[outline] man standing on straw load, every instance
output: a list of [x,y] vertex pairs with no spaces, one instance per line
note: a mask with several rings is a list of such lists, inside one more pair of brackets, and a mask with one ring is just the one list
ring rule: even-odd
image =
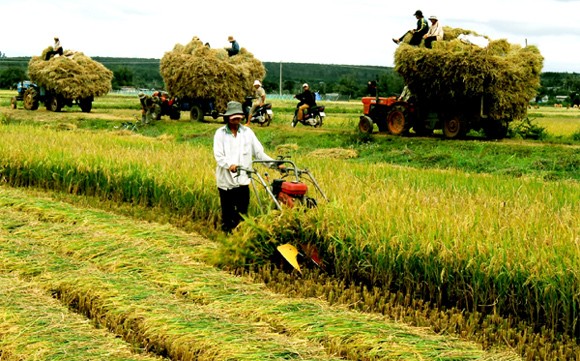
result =
[[431,22],[431,26],[428,32],[423,36],[424,42],[425,47],[431,49],[433,41],[440,41],[443,39],[444,33],[443,27],[441,25],[438,21],[437,17],[432,15],[428,18]]
[[53,55],[57,54],[61,56],[63,55],[63,49],[59,39],[59,37],[54,37],[55,45],[54,43],[53,50],[51,50],[46,53],[45,60],[49,60]]
[[262,86],[261,82],[259,80],[255,80],[253,85],[255,90],[254,93],[254,100],[253,98],[252,106],[248,114],[248,119],[247,117],[246,125],[249,125],[253,114],[258,108],[264,105],[266,98],[266,93]]
[[242,221],[242,215],[247,214],[250,198],[249,185],[252,179],[244,172],[238,172],[240,166],[251,168],[253,158],[260,160],[273,160],[264,151],[263,147],[251,129],[240,124],[245,115],[241,103],[231,100],[227,105],[227,109],[223,116],[227,124],[219,128],[215,133],[213,145],[214,157],[217,163],[216,177],[221,206],[222,230],[228,234]]
[[417,25],[416,29],[409,30],[402,36],[398,39],[394,38],[392,39],[396,44],[400,44],[408,33],[412,33],[412,37],[408,44],[415,46],[420,45],[424,35],[428,32],[429,26],[426,20],[423,15],[421,10],[417,10],[414,15],[417,19]]
[[224,48],[227,50],[228,54],[230,57],[238,54],[240,50],[240,47],[238,43],[234,38],[234,37],[230,35],[228,38],[228,42],[232,43],[231,44],[231,47]]

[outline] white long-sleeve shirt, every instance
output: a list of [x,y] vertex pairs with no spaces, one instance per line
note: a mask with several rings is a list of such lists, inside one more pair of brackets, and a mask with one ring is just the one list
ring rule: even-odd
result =
[[240,172],[240,176],[234,177],[238,174],[229,171],[230,165],[236,165],[251,168],[253,159],[260,160],[274,160],[264,152],[264,148],[250,128],[240,125],[236,137],[226,125],[217,130],[214,136],[213,151],[214,149],[214,157],[217,163],[216,174],[217,186],[221,189],[228,190],[243,185],[249,185],[251,180],[245,172]]
[[444,36],[443,26],[441,26],[440,22],[436,21],[429,29],[425,37],[428,37],[435,36],[438,41],[442,40]]

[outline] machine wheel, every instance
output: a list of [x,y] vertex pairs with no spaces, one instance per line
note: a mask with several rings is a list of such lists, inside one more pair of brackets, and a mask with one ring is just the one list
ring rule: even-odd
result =
[[387,118],[387,128],[390,133],[394,135],[400,135],[404,133],[409,129],[409,125],[407,121],[407,117],[406,110],[402,107],[396,107],[388,113]]
[[57,112],[59,112],[62,108],[62,103],[56,95],[48,95],[45,101],[45,106],[48,111]]
[[313,119],[315,120],[315,124],[313,126],[314,128],[321,127],[323,124],[323,117],[318,114],[316,114]]
[[24,108],[28,110],[37,110],[39,106],[39,97],[37,91],[33,88],[31,87],[26,90],[24,94],[23,99]]
[[445,138],[452,139],[463,137],[467,132],[464,125],[459,118],[459,116],[451,116],[445,117],[443,124],[443,133]]
[[84,99],[80,99],[79,104],[80,107],[82,112],[89,113],[92,109],[92,99],[90,98],[82,98]]
[[266,113],[264,116],[265,117],[265,121],[259,125],[263,126],[269,126],[271,122],[272,118],[269,114]]
[[11,99],[10,106],[11,109],[17,109],[17,99],[16,97],[12,97]]
[[192,105],[191,109],[190,110],[190,117],[191,121],[196,121],[200,122],[203,121],[204,117],[203,111],[199,105]]
[[358,127],[361,133],[365,133],[372,134],[373,130],[373,122],[371,118],[367,116],[361,116],[360,119]]

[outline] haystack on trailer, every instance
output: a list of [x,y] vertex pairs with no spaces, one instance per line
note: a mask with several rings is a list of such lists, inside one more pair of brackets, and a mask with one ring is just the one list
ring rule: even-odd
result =
[[487,46],[481,47],[464,40],[470,36],[483,38],[472,32],[461,29],[446,28],[445,30],[445,38],[441,41],[434,42],[432,49],[403,44],[395,51],[395,69],[404,79],[407,86],[415,98],[415,113],[411,123],[405,125],[406,129],[413,128],[416,133],[423,134],[428,133],[434,129],[442,129],[446,138],[455,138],[464,135],[470,130],[483,130],[489,138],[501,138],[506,137],[509,121],[525,118],[530,99],[534,98],[540,85],[540,75],[544,60],[537,47],[513,45],[504,40],[489,41]]
[[83,112],[90,112],[92,108],[92,103],[95,97],[106,95],[112,88],[113,73],[106,67],[80,52],[76,52],[68,50],[64,52],[63,56],[52,57],[45,61],[46,53],[53,48],[49,47],[43,51],[41,56],[32,57],[29,63],[28,70],[29,78],[36,84],[26,89],[23,98],[26,110],[36,110],[42,101],[45,105],[47,110],[54,111],[60,111],[63,106],[71,106],[77,102]]
[[196,36],[187,45],[176,44],[172,51],[166,52],[160,61],[160,71],[167,89],[171,96],[177,98],[183,110],[190,111],[191,120],[202,121],[204,115],[211,115],[215,118],[225,111],[228,101],[236,100],[242,103],[247,95],[253,92],[253,81],[265,78],[265,66],[243,47],[238,54],[230,57],[225,49],[208,47]]

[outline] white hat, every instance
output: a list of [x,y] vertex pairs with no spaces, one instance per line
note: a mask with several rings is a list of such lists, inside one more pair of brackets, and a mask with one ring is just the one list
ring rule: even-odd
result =
[[302,86],[304,89],[304,87],[308,87],[310,86],[306,83],[305,82]]
[[257,85],[261,86],[261,82],[259,80],[255,80],[253,84],[254,86]]
[[428,18],[429,20],[433,20],[437,21],[438,20],[436,16],[433,15]]

